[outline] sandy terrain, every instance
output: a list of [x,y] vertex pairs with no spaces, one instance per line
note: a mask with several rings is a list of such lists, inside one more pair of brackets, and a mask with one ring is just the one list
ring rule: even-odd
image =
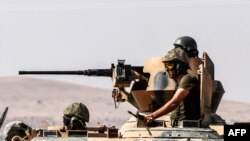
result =
[[[87,124],[90,126],[95,125],[99,122],[108,126],[114,125],[120,127],[124,121],[125,121],[131,116],[126,112],[129,110],[136,113],[136,109],[127,103],[120,103],[119,108],[115,110],[113,100],[111,96],[111,90],[96,88],[59,81],[46,80],[40,79],[20,77],[2,77],[0,80],[0,92],[1,96],[0,107],[0,112],[2,112],[7,105],[9,108],[9,112],[6,118],[5,124],[11,121],[16,120],[20,120],[25,122],[29,124],[34,128],[38,128],[46,123],[50,125],[62,125],[62,121],[63,109],[68,105],[74,102],[81,102],[85,104],[88,108],[90,112],[90,122]],[[218,110],[218,114],[223,118],[229,123],[239,121],[250,122],[250,104],[243,103],[223,100]],[[1,133],[3,128],[0,131]]]

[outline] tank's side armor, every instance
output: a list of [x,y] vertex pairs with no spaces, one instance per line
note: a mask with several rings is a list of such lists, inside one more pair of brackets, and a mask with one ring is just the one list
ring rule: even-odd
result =
[[199,77],[200,85],[200,111],[201,115],[203,115],[210,114],[211,112],[211,107],[212,91],[212,79],[209,73],[206,68],[205,68],[203,64],[200,64],[200,69],[198,70],[200,75]]
[[[204,51],[202,61],[203,59],[203,67],[201,67],[204,71],[199,72],[202,80],[203,77],[203,81],[201,83],[201,90],[205,91],[204,92],[204,94],[200,93],[203,95],[208,95],[204,98],[208,98],[210,99],[202,100],[200,101],[202,102],[206,102],[202,104],[203,108],[207,107],[204,105],[210,105],[210,109],[207,109],[208,107],[206,109],[201,109],[201,111],[206,111],[205,113],[209,112],[210,113],[216,113],[216,111],[218,107],[222,97],[225,92],[221,82],[217,80],[213,80],[215,79],[214,70],[214,64],[206,52],[205,53]],[[212,85],[211,83],[210,81],[212,81]]]

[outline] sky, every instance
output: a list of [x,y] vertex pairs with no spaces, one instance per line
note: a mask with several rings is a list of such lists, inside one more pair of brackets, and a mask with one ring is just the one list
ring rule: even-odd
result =
[[[248,0],[0,0],[0,77],[18,76],[18,70],[79,70],[92,68],[97,69],[110,68],[111,63],[117,63],[117,59],[125,59],[127,64],[138,66],[144,64],[146,58],[153,57],[161,57],[165,55],[167,51],[173,48],[173,44],[176,38],[186,35],[194,38],[197,42],[201,57],[203,52],[208,53],[215,66],[215,79],[221,81],[226,92],[222,99],[240,101],[250,103],[249,81],[250,64],[249,66],[250,56],[249,38],[250,36],[250,1]],[[112,89],[112,84],[109,78],[99,78],[80,76],[40,76],[38,78],[50,79],[54,79],[104,88]],[[25,77],[37,77],[39,76],[22,76]]]

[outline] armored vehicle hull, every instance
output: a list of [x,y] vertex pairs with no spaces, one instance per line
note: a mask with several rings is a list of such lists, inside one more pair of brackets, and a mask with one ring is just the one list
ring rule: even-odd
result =
[[[115,129],[110,128],[107,132],[99,133],[97,127],[89,127],[85,134],[74,134],[65,136],[64,133],[60,132],[59,130],[54,132],[51,130],[52,132],[46,135],[38,137],[36,137],[31,141],[78,141],[82,140],[91,141],[223,141],[223,130],[222,126],[218,125],[213,125],[208,128],[204,128],[196,127],[194,126],[199,126],[197,122],[193,121],[184,123],[184,127],[171,127],[167,127],[169,121],[164,119],[169,119],[168,114],[156,120],[158,124],[154,127],[144,127],[146,126],[140,123],[143,123],[136,118],[132,117],[123,125],[119,131]],[[186,128],[185,126],[190,126]]]

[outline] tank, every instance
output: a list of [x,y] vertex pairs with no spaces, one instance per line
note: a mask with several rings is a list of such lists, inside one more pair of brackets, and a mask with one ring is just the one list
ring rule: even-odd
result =
[[176,82],[169,78],[165,70],[161,57],[153,57],[146,59],[144,66],[132,66],[128,64],[125,64],[125,60],[118,60],[117,64],[111,64],[111,68],[107,69],[92,69],[77,71],[19,71],[20,76],[29,74],[34,75],[80,75],[106,77],[111,78],[113,86],[112,95],[115,102],[127,102],[134,106],[139,111],[136,113],[128,112],[132,117],[122,125],[120,129],[116,129],[115,127],[106,127],[104,131],[102,127],[89,127],[85,130],[73,130],[61,131],[56,128],[51,127],[47,129],[40,130],[36,138],[31,139],[35,141],[52,140],[56,140],[60,141],[65,140],[71,140],[105,141],[109,140],[134,141],[202,141],[223,141],[223,130],[226,123],[216,112],[224,92],[223,86],[220,81],[214,79],[214,65],[207,53],[203,53],[202,58],[195,58],[190,60],[199,65],[195,71],[195,72],[200,83],[200,111],[201,115],[199,120],[184,120],[181,126],[176,127],[172,127],[169,114],[160,117],[154,120],[150,125],[143,122],[144,116],[156,110],[172,98],[176,87]]

